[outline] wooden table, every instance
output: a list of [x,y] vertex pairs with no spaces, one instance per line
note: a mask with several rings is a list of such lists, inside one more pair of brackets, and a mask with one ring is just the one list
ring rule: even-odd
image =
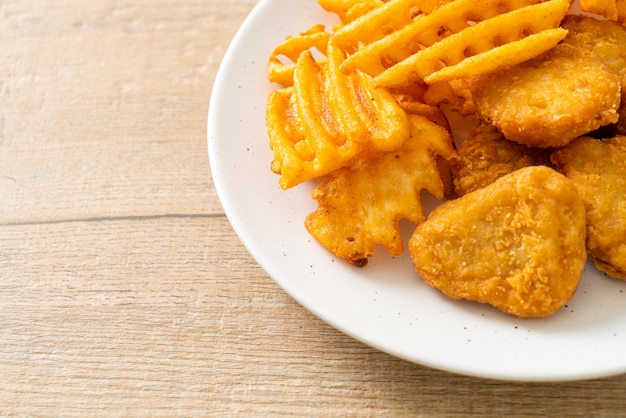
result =
[[212,184],[206,146],[206,116],[211,87],[221,59],[235,31],[258,0],[89,0],[3,0],[0,4],[0,398],[0,416],[92,416],[223,416],[248,415],[327,416],[534,415],[616,415],[626,413],[626,376],[583,382],[532,384],[497,382],[458,376],[408,363],[359,343],[322,322],[287,296],[250,257],[229,225]]

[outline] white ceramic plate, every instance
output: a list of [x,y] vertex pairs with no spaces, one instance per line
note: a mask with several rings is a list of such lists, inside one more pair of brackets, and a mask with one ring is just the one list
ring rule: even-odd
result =
[[[305,184],[285,192],[278,187],[278,177],[268,168],[272,159],[264,122],[266,98],[272,87],[266,80],[266,64],[272,48],[287,36],[299,33],[315,23],[333,24],[335,19],[320,8],[315,0],[262,0],[241,27],[226,54],[214,85],[209,112],[208,146],[213,178],[226,213],[240,239],[263,268],[283,289],[305,307],[336,328],[367,344],[404,359],[442,370],[479,377],[524,381],[552,381],[594,378],[626,372],[626,282],[610,279],[598,273],[590,262],[587,266],[578,291],[567,307],[547,319],[521,320],[502,313],[486,305],[451,300],[426,285],[416,273],[408,255],[396,258],[389,256],[381,247],[365,269],[355,268],[336,258],[310,237],[303,225],[304,217],[317,207],[309,194],[313,186]],[[413,227],[404,224],[405,241],[410,235]]]

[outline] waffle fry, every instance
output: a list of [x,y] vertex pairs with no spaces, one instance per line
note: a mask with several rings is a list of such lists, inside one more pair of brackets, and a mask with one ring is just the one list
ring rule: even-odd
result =
[[379,85],[389,87],[410,83],[420,78],[430,83],[475,75],[524,61],[540,54],[555,45],[566,36],[567,32],[558,26],[570,7],[570,0],[489,0],[481,3],[479,8],[473,0],[458,0],[451,2],[442,2],[439,7],[431,5],[415,17],[410,11],[409,2],[405,0],[393,1],[341,28],[332,37],[332,41],[350,54],[342,66],[342,70],[347,73],[358,69],[372,75]]
[[325,247],[339,257],[362,268],[374,253],[374,246],[381,243],[392,255],[400,255],[404,249],[399,227],[399,219],[407,219],[416,224],[426,219],[420,197],[421,190],[427,190],[435,197],[442,198],[444,194],[444,185],[439,172],[438,158],[441,157],[448,161],[454,160],[457,155],[448,131],[425,117],[410,114],[411,136],[398,149],[375,158],[364,160],[351,166],[334,172],[312,192],[312,196],[318,201],[319,207],[306,218],[305,225],[308,231]]
[[325,30],[325,26],[317,24],[313,26],[306,31],[296,36],[287,37],[284,41],[275,47],[270,56],[268,67],[268,81],[280,84],[286,87],[293,85],[293,76],[297,61],[300,55],[305,51],[313,49],[317,49],[321,54],[326,54],[327,46],[330,36]]
[[384,6],[384,1],[380,0],[319,0],[318,2],[323,9],[336,14],[340,18],[342,23],[348,23],[380,6]]
[[357,51],[360,44],[369,44],[384,38],[390,33],[394,32],[414,21],[416,17],[431,13],[435,9],[439,8],[441,4],[447,2],[444,0],[392,0],[387,2],[382,6],[344,26],[337,30],[333,36],[333,42],[341,49],[351,53]]
[[[394,86],[415,78],[415,75],[429,83],[476,76],[527,61],[552,48],[567,35],[567,31],[558,26],[569,9],[570,5],[569,0],[551,0],[541,3],[527,6],[483,20],[471,26],[466,27],[436,42],[385,70],[374,78],[378,85],[385,86]],[[455,5],[465,0],[460,0],[450,4],[450,9]],[[454,31],[450,24],[445,24],[445,28]],[[436,11],[423,21],[436,15]],[[443,6],[438,12],[444,10]]]
[[[381,8],[375,16],[366,16],[353,24],[340,29],[334,34],[333,39],[340,47],[349,50],[351,46],[363,44],[360,48],[351,55],[342,66],[343,70],[347,72],[357,69],[364,71],[373,76],[378,75],[389,67],[403,61],[422,49],[442,40],[453,32],[458,32],[470,26],[471,22],[475,23],[493,17],[499,13],[512,10],[516,7],[520,7],[519,1],[498,3],[492,1],[484,7],[476,8],[475,2],[467,0],[458,0],[452,4],[434,10],[428,16],[420,15],[420,19],[406,19],[410,9],[406,6],[400,10],[400,2],[390,2],[389,7]],[[365,37],[360,33],[373,24],[381,26],[375,37]],[[522,5],[537,3],[540,0],[522,0]],[[383,22],[388,25],[383,30]],[[405,17],[401,19],[396,16]],[[343,41],[345,37],[348,41]]]
[[605,17],[609,20],[622,23],[622,24],[626,23],[626,0],[580,0],[581,10]]
[[460,79],[438,82],[430,84],[428,89],[424,95],[424,102],[433,106],[439,106],[445,104],[450,110],[466,116],[475,114],[476,110],[468,81]]
[[266,116],[266,122],[274,157],[271,167],[274,172],[281,175],[279,183],[282,188],[287,189],[307,180],[321,176],[365,158],[369,158],[398,147],[409,137],[409,125],[406,114],[389,91],[376,87],[371,78],[363,73],[342,74],[338,66],[345,55],[339,50],[329,45],[327,62],[317,62],[309,51],[302,53],[296,63],[292,87],[274,91],[269,95]]

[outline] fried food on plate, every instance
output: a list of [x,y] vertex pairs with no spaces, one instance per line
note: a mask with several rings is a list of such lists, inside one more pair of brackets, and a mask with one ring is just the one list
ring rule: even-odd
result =
[[361,161],[349,167],[332,172],[311,194],[318,201],[319,207],[306,218],[305,225],[308,231],[325,247],[338,256],[357,266],[364,266],[372,255],[377,244],[381,244],[394,256],[403,252],[403,243],[399,228],[400,219],[407,219],[416,224],[424,220],[420,191],[426,190],[438,199],[444,196],[444,187],[439,170],[439,157],[449,161],[457,157],[449,132],[423,116],[409,115],[411,126],[411,137],[396,150],[375,158]]
[[337,169],[397,148],[409,137],[409,123],[405,112],[399,105],[390,92],[375,85],[370,77],[362,73],[343,74],[338,68],[344,54],[330,44],[327,50],[327,62],[317,62],[310,51],[303,52],[298,58],[293,76],[294,86],[270,92],[266,113],[266,123],[274,158],[271,167],[272,171],[281,175],[279,183],[284,190],[308,180],[322,176]]
[[451,111],[459,113],[460,115],[467,116],[475,114],[476,110],[472,96],[469,81],[465,79],[454,79],[449,81],[443,81],[430,84],[424,95],[424,101],[429,104],[435,106],[445,105]]
[[618,110],[619,119],[616,126],[615,125],[615,130],[618,135],[626,135],[626,73],[622,80],[621,100],[620,107]]
[[452,167],[453,177],[456,195],[461,196],[486,186],[503,176],[524,167],[540,165],[550,166],[550,150],[529,147],[515,143],[505,138],[497,129],[490,125],[481,123],[463,141],[458,151],[460,159]]
[[611,139],[601,140],[585,137],[577,139],[567,146],[553,153],[552,160],[565,175],[575,184],[587,208],[587,250],[598,268],[615,278],[626,279],[626,136],[618,136]]
[[486,187],[440,205],[429,216],[427,220],[419,225],[409,241],[409,250],[417,271],[426,282],[450,297],[490,304],[503,311],[521,317],[541,317],[551,315],[568,302],[577,288],[586,261],[585,242],[585,207],[572,182],[552,169],[542,166],[523,168],[500,179]]
[[325,10],[336,14],[341,19],[342,23],[350,22],[359,16],[368,12],[380,6],[384,5],[384,1],[380,0],[318,0],[319,5]]
[[618,23],[606,20],[602,20],[587,16],[581,15],[569,15],[564,18],[561,26],[568,30],[568,34],[564,40],[564,43],[590,51],[615,74],[621,79],[626,73],[626,27]]
[[489,0],[478,3],[473,0],[456,0],[444,4],[430,11],[419,10],[420,14],[416,17],[408,19],[411,15],[398,15],[391,13],[398,2],[392,1],[337,30],[332,41],[349,54],[341,68],[346,74],[357,69],[373,76],[379,85],[389,87],[409,84],[419,79],[432,83],[473,76],[522,62],[538,55],[553,47],[566,36],[566,31],[558,26],[570,7],[570,0]]
[[[428,14],[440,7],[446,0],[424,0],[420,1],[412,0],[395,0],[385,2],[383,6],[379,7],[347,24],[338,29],[333,36],[333,42],[341,49],[351,54],[358,51],[362,45],[374,43],[386,37],[390,34],[410,24],[417,18]],[[320,0],[326,3],[333,0]]]
[[612,21],[622,22],[626,21],[626,0],[580,0],[580,6],[583,11],[603,16]]
[[593,54],[572,46],[561,44],[539,57],[516,66],[478,78],[473,82],[472,93],[477,110],[482,119],[496,126],[509,139],[524,145],[547,148],[563,146],[580,136],[606,125],[616,123],[618,119],[617,110],[620,104],[620,79],[606,68]]
[[[317,24],[296,36],[289,36],[276,46],[270,55],[268,66],[268,81],[280,84],[285,87],[289,87],[293,85],[293,77],[297,61],[302,53],[312,50],[316,50],[325,55],[330,34],[325,31],[325,26]],[[325,62],[325,57],[320,60]]]

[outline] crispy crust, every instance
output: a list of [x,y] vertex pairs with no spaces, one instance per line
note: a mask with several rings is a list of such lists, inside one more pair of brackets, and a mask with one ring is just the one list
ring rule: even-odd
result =
[[587,211],[587,247],[589,255],[594,259],[598,268],[613,277],[626,280],[626,197],[624,193],[626,189],[626,136],[618,136],[612,139],[600,140],[584,137],[576,140],[566,147],[555,152],[551,158],[561,172],[571,179],[585,203]]
[[521,317],[540,317],[550,315],[566,304],[575,292],[586,261],[585,242],[585,207],[573,184],[566,178],[550,168],[539,166],[524,168],[501,178],[489,186],[443,204],[434,210],[426,221],[418,226],[408,245],[417,271],[427,283],[454,299],[463,299],[490,304],[505,312]]
[[577,137],[609,124],[616,123],[618,119],[617,109],[620,103],[620,81],[616,75],[611,72],[592,54],[568,45],[560,45],[538,58],[511,68],[479,78],[473,84],[472,91],[478,112],[482,118],[498,127],[507,138],[524,145],[546,148],[564,146]]

